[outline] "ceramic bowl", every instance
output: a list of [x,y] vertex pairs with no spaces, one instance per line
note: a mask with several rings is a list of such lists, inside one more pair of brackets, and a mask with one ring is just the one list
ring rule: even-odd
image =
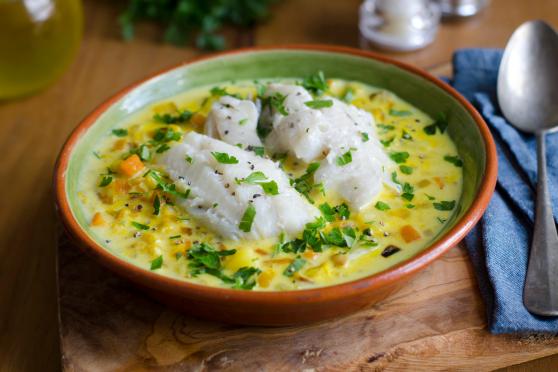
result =
[[[182,311],[205,318],[234,323],[258,325],[283,325],[316,321],[338,316],[378,302],[458,243],[477,222],[487,206],[496,183],[497,165],[495,146],[489,130],[480,115],[459,93],[437,78],[415,67],[369,52],[341,47],[306,45],[243,49],[199,58],[160,73],[123,90],[103,103],[83,120],[72,133],[61,151],[56,167],[54,180],[58,210],[65,227],[76,243],[101,264],[133,282],[155,298]],[[277,292],[247,291],[210,287],[170,278],[141,268],[112,252],[91,237],[89,226],[80,209],[77,198],[77,177],[85,156],[90,155],[96,140],[127,116],[154,102],[168,98],[191,88],[234,80],[302,77],[322,69],[326,76],[358,81],[389,90],[432,116],[442,111],[447,113],[450,121],[448,130],[464,162],[464,184],[463,193],[454,217],[431,245],[415,256],[380,273],[349,282],[315,289]]]

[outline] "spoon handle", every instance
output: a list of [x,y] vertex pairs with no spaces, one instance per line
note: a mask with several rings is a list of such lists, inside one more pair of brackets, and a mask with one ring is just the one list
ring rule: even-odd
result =
[[534,314],[548,316],[558,316],[558,235],[552,212],[552,208],[547,181],[546,164],[545,131],[537,133],[537,148],[538,170],[535,225],[523,295],[524,304],[529,311]]

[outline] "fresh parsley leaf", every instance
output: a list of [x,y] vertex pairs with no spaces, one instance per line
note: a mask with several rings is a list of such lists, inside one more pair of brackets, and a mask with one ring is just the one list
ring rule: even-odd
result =
[[404,110],[400,110],[390,109],[389,111],[389,115],[399,117],[403,117],[410,116],[412,113],[410,111]]
[[155,114],[153,118],[155,121],[160,122],[166,124],[174,124],[185,123],[189,121],[193,115],[193,113],[187,110],[184,110],[173,115],[169,113],[159,114]]
[[396,128],[392,125],[381,124],[377,124],[377,126],[378,128],[383,130],[384,131],[390,131]]
[[234,283],[233,288],[239,289],[250,290],[256,285],[256,281],[255,276],[262,272],[258,268],[250,267],[242,267],[236,271],[233,277]]
[[295,179],[290,181],[291,184],[296,190],[307,198],[309,202],[314,203],[314,201],[310,198],[309,194],[312,190],[318,186],[314,184],[312,179],[314,174],[319,167],[320,163],[315,162],[309,164],[307,168],[305,173],[301,176]]
[[265,153],[265,150],[263,146],[254,146],[251,145],[247,146],[246,150],[254,152],[257,156],[264,157]]
[[269,195],[278,195],[278,186],[276,182],[272,180],[270,182],[263,172],[259,171],[255,171],[243,179],[236,179],[235,181],[239,184],[243,183],[250,184],[256,184],[260,185],[265,193]]
[[444,160],[452,164],[457,167],[461,167],[463,166],[463,162],[460,158],[459,156],[454,156],[446,155],[445,157],[444,155]]
[[414,187],[408,183],[405,183],[403,186],[403,193],[401,196],[408,201],[412,201],[414,197],[413,191],[414,193]]
[[216,160],[220,163],[225,164],[236,164],[239,162],[237,158],[226,153],[218,152],[211,152],[211,153]]
[[112,134],[118,137],[124,137],[128,135],[128,130],[124,129],[113,129],[112,132]]
[[283,274],[284,275],[288,277],[292,277],[296,272],[300,271],[305,264],[306,264],[306,260],[303,259],[299,257],[298,257],[291,263],[290,263],[284,271]]
[[159,215],[160,209],[160,205],[161,205],[159,196],[156,194],[153,201],[153,206],[154,210],[153,214],[155,215]]
[[448,126],[448,122],[447,117],[444,113],[439,113],[436,120],[431,124],[423,128],[423,130],[426,134],[431,135],[432,135],[436,134],[436,130],[439,130],[442,135],[446,130]]
[[281,93],[277,92],[276,93],[272,95],[265,98],[262,103],[262,107],[266,106],[266,105],[274,109],[278,112],[284,116],[288,115],[288,113],[285,107],[284,106],[284,102],[286,98],[286,95],[282,95]]
[[157,188],[163,191],[181,198],[187,199],[190,193],[190,189],[186,190],[185,192],[181,192],[176,189],[176,185],[172,183],[168,183],[164,181],[159,173],[153,170],[149,170],[143,177],[150,176],[157,184]]
[[413,140],[413,138],[409,133],[404,130],[403,129],[401,138],[407,140]]
[[437,202],[433,203],[434,207],[436,210],[445,211],[450,211],[454,209],[456,204],[456,201],[454,200],[450,201],[440,201],[438,204]]
[[239,224],[239,229],[242,231],[246,232],[250,232],[256,213],[256,210],[252,203],[249,203],[249,204],[244,213]]
[[405,165],[400,165],[399,168],[402,173],[407,175],[411,175],[412,174],[414,169],[412,167]]
[[276,182],[274,181],[270,181],[268,182],[260,183],[260,185],[265,193],[268,195],[277,195],[279,194],[278,190],[278,186]]
[[151,228],[148,225],[142,224],[138,222],[134,221],[131,222],[132,226],[133,226],[139,230],[148,230]]
[[322,213],[322,214],[326,220],[326,221],[331,222],[335,221],[335,214],[336,214],[333,208],[327,203],[324,203],[320,205],[319,208]]
[[244,118],[242,119],[237,123],[241,126],[244,125],[248,122],[248,118]]
[[380,201],[379,201],[375,204],[375,208],[381,211],[385,211],[391,209],[389,205],[387,203]]
[[142,161],[147,161],[151,160],[151,153],[148,147],[144,144],[142,144],[137,150],[136,152]]
[[104,175],[99,184],[99,187],[105,187],[109,185],[112,182],[113,178],[112,176],[106,175]]
[[157,143],[167,142],[174,141],[179,141],[181,138],[181,133],[175,131],[171,128],[159,128],[155,133],[153,137],[154,142]]
[[313,101],[308,101],[304,102],[307,107],[315,109],[325,108],[330,107],[333,105],[333,101],[331,100],[311,100]]
[[317,96],[321,96],[322,94],[328,90],[328,86],[323,71],[318,71],[318,72],[304,78],[302,82],[302,86],[311,93]]
[[369,134],[365,132],[361,132],[361,138],[363,142],[365,142],[369,141]]
[[151,261],[150,271],[151,270],[156,270],[161,268],[163,264],[163,256],[161,255]]
[[394,141],[395,137],[391,137],[390,139],[384,140],[380,140],[380,143],[385,147],[389,147],[393,141]]
[[436,199],[435,197],[425,193],[425,195],[430,201],[431,199],[431,201]]
[[185,161],[190,164],[194,163],[193,162],[193,158],[191,156],[187,155],[185,157]]
[[401,163],[405,163],[409,157],[409,153],[407,152],[393,152],[389,154],[390,158],[395,162],[399,164]]
[[336,164],[339,166],[344,166],[352,162],[352,158],[351,149],[340,156],[336,158]]
[[157,148],[156,153],[160,153],[159,154],[164,152],[170,149],[170,146],[165,143],[161,145]]

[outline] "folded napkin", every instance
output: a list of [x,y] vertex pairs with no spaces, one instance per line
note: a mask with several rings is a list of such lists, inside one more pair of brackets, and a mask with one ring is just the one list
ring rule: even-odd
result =
[[[492,333],[515,333],[558,332],[558,318],[534,316],[527,311],[522,302],[522,295],[533,229],[537,168],[535,140],[534,136],[525,134],[512,127],[505,119],[499,109],[496,96],[497,74],[503,51],[484,49],[468,49],[455,52],[453,60],[454,74],[452,85],[474,104],[489,126],[497,146],[499,169],[496,190],[485,214],[478,225],[464,240],[476,273],[482,297],[485,301],[489,328]],[[547,135],[547,161],[554,216],[558,217],[558,133]]]

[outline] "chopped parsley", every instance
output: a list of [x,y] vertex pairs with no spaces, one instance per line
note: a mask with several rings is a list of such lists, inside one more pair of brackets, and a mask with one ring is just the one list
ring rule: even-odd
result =
[[278,92],[276,92],[276,93],[263,99],[262,106],[262,107],[269,106],[269,107],[274,109],[278,112],[284,116],[288,115],[288,113],[285,107],[284,106],[284,102],[286,98],[286,96]]
[[328,203],[324,203],[319,206],[319,208],[326,221],[331,222],[335,221],[338,216],[342,220],[347,220],[350,216],[350,211],[348,206],[344,203],[334,207],[331,207]]
[[185,123],[189,121],[193,115],[193,113],[187,110],[185,110],[173,115],[169,113],[159,114],[158,113],[154,115],[153,119],[158,122],[166,124],[174,124]]
[[194,163],[193,162],[193,158],[191,156],[187,155],[185,157],[185,161],[190,164]]
[[254,146],[251,145],[247,146],[246,150],[254,152],[257,156],[264,157],[265,153],[265,150],[263,146]]
[[278,187],[276,182],[272,180],[270,182],[263,172],[259,171],[255,171],[257,172],[253,172],[245,178],[241,179],[234,179],[239,184],[244,183],[254,185],[260,185],[265,193],[269,195],[278,195]]
[[369,141],[369,134],[365,132],[361,132],[361,137],[363,142],[365,142]]
[[151,261],[150,271],[151,270],[156,270],[161,268],[163,264],[163,256],[161,255]]
[[258,268],[250,267],[242,267],[236,271],[232,278],[234,282],[233,288],[238,289],[250,290],[256,285],[256,281],[255,276],[262,272]]
[[229,284],[234,284],[235,280],[225,275],[222,271],[221,257],[228,256],[235,254],[237,250],[228,250],[218,251],[210,245],[205,243],[195,243],[187,253],[187,258],[189,262],[188,266],[190,270],[191,275],[195,277],[201,274],[208,274],[219,278]]
[[150,176],[157,184],[157,188],[172,195],[186,199],[190,193],[190,189],[186,190],[185,192],[181,192],[176,189],[176,185],[172,183],[168,183],[164,181],[159,173],[153,170],[149,170],[143,177]]
[[109,175],[104,175],[99,184],[99,187],[105,187],[109,185],[112,182],[113,178],[113,177]]
[[149,161],[151,158],[151,153],[148,147],[144,144],[142,144],[136,151],[136,153],[140,158],[143,161]]
[[313,101],[308,101],[304,102],[307,107],[315,109],[325,108],[330,107],[333,105],[333,101],[331,100],[311,100]]
[[389,111],[389,115],[399,117],[403,117],[410,116],[412,113],[410,111],[406,110],[400,110],[390,109]]
[[242,119],[237,123],[241,126],[247,123],[248,122],[248,118],[243,118],[245,119]]
[[336,164],[339,166],[344,166],[352,162],[352,158],[351,149],[340,156],[336,158]]
[[380,201],[379,201],[375,204],[375,208],[381,211],[385,211],[391,209],[391,208],[387,203]]
[[391,152],[389,155],[390,158],[395,162],[399,164],[404,163],[406,162],[409,157],[409,153],[407,152]]
[[153,214],[155,215],[159,215],[160,209],[160,199],[158,195],[156,194],[153,201],[153,206],[154,210]]
[[249,204],[244,213],[239,224],[239,229],[244,232],[250,232],[256,213],[256,210],[252,203],[249,203]]
[[292,277],[296,272],[300,271],[305,264],[306,264],[306,260],[302,259],[304,258],[297,257],[292,263],[290,263],[284,271],[283,274],[284,275],[288,277]]
[[178,239],[182,237],[181,236],[180,234],[178,235],[170,236],[169,239],[172,240]]
[[463,162],[459,156],[454,156],[446,155],[445,157],[444,155],[444,160],[452,164],[457,167],[461,167],[463,166]]
[[426,197],[430,200],[433,201],[431,200],[435,200],[435,197],[434,197],[430,195],[425,193]]
[[227,93],[226,88],[222,88],[217,86],[212,88],[211,87],[210,92],[211,96],[218,97],[227,96],[231,96],[239,99],[241,98],[240,95],[236,94]]
[[303,87],[311,93],[317,96],[321,96],[325,92],[328,90],[328,87],[323,71],[318,71],[318,72],[304,78],[301,84]]
[[156,143],[160,143],[174,141],[179,141],[181,138],[181,133],[175,131],[171,128],[159,128],[155,133],[153,137],[153,141]]
[[220,163],[225,164],[236,164],[239,162],[237,158],[226,153],[218,152],[211,152],[211,153],[216,160]]
[[320,164],[316,162],[309,164],[307,168],[305,173],[301,176],[293,180],[290,180],[291,185],[300,193],[306,197],[311,203],[315,202],[310,198],[309,194],[313,189],[319,185],[314,185],[312,179],[313,175],[320,166]]
[[412,174],[414,169],[412,167],[405,165],[400,165],[399,168],[402,173],[407,175],[411,175]]
[[139,230],[148,230],[151,228],[148,225],[144,224],[134,221],[131,222],[132,226],[133,226]]
[[390,131],[396,128],[392,125],[381,124],[377,124],[377,126],[378,128],[383,130],[386,131]]
[[385,147],[389,147],[394,140],[396,138],[394,137],[391,138],[386,140],[380,140],[380,143]]
[[405,183],[403,186],[403,192],[401,196],[406,200],[408,201],[412,201],[414,197],[414,187],[408,183]]
[[407,140],[413,140],[413,138],[407,131],[403,130],[402,133],[402,134],[401,138]]
[[436,210],[445,211],[450,211],[454,209],[456,204],[456,201],[454,200],[450,201],[442,201],[433,203],[433,205]]
[[128,135],[128,130],[120,128],[121,129],[114,129],[112,130],[112,134],[118,137],[124,137]]
[[447,116],[443,113],[439,113],[436,120],[431,124],[423,128],[423,130],[426,134],[431,135],[437,134],[435,133],[438,129],[442,135],[446,130],[448,126]]
[[160,153],[159,154],[164,152],[170,149],[170,146],[167,144],[165,143],[161,145],[157,148],[156,153]]

